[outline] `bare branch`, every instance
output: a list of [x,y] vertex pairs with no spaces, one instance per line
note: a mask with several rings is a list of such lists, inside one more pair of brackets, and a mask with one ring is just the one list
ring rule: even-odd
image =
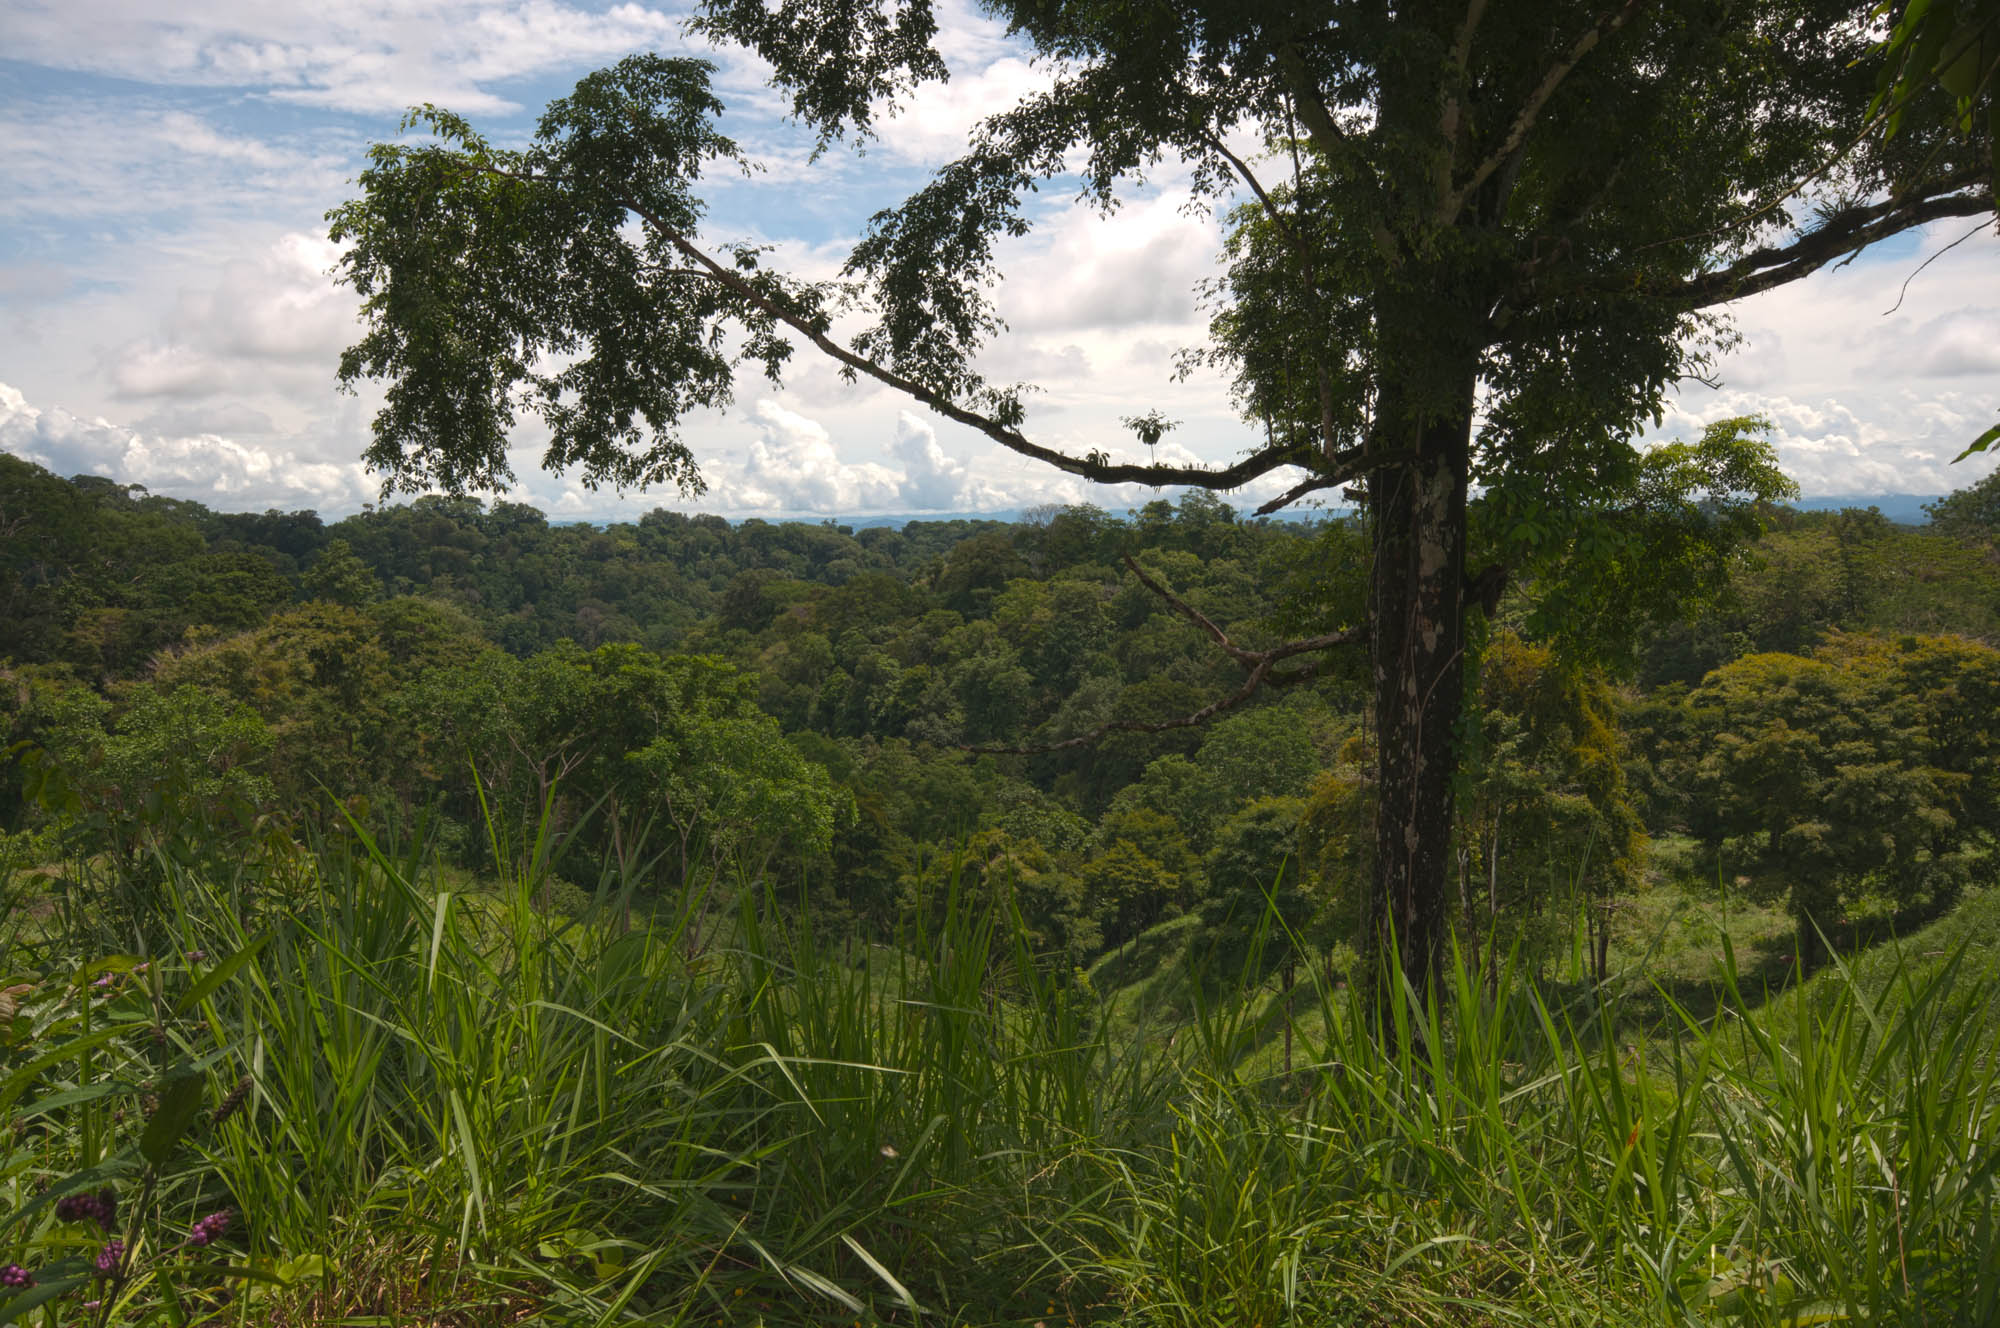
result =
[[1987,223],[1983,220],[1959,237],[1927,258],[1904,280],[1895,303],[1883,316],[1887,317],[1897,312],[1906,298],[1908,289],[1917,277],[1931,265],[1986,229]]
[[1268,515],[1290,505],[1310,493],[1342,485],[1389,466],[1405,463],[1412,459],[1412,454],[1403,450],[1370,454],[1363,445],[1331,456],[1328,468],[1305,479],[1283,494],[1260,505],[1255,511],[1256,515]]
[[1248,666],[1260,663],[1261,653],[1246,650],[1234,644],[1222,629],[1198,610],[1181,599],[1163,584],[1146,573],[1130,554],[1122,559],[1142,585],[1167,602],[1173,609],[1205,632],[1231,657]]
[[1645,5],[1648,0],[1626,0],[1621,6],[1602,15],[1543,76],[1515,117],[1501,143],[1472,172],[1463,185],[1439,198],[1437,224],[1448,225],[1455,220],[1469,198],[1521,148],[1547,102],[1585,57],[1606,38],[1627,24]]
[[1049,744],[1012,747],[965,746],[961,749],[977,754],[1006,755],[1039,755],[1086,746],[1116,732],[1158,733],[1199,726],[1216,715],[1245,702],[1264,686],[1290,686],[1315,676],[1316,666],[1274,673],[1274,665],[1298,655],[1321,652],[1366,638],[1365,628],[1352,628],[1288,642],[1261,652],[1237,646],[1219,626],[1147,573],[1128,555],[1123,560],[1142,584],[1195,625],[1248,670],[1243,687],[1189,714],[1166,721],[1114,720],[1081,734]]
[[1330,478],[1311,476],[1279,496],[1267,501],[1255,509],[1255,515],[1263,516],[1272,514],[1289,506],[1311,493],[1335,487],[1354,477]]
[[1280,210],[1254,172],[1215,135],[1204,133],[1202,139],[1210,148],[1225,159],[1253,193],[1268,216],[1306,269],[1309,283],[1316,287],[1318,282],[1312,275],[1313,265],[1310,251],[1288,217]]
[[975,429],[1005,447],[1069,473],[1102,483],[1180,484],[1213,489],[1231,489],[1291,462],[1286,457],[1266,448],[1223,470],[1154,464],[1114,464],[1096,454],[1079,458],[1032,442],[1016,430],[949,399],[934,390],[844,346],[792,310],[773,300],[692,243],[687,237],[632,200],[623,200],[627,208],[669,241],[674,247],[743,299],[807,339],[816,348],[846,368],[899,391],[949,419]]
[[1051,744],[1016,747],[967,746],[962,749],[978,755],[1041,755],[1092,744],[1113,733],[1120,732],[1158,733],[1199,726],[1215,716],[1246,701],[1264,685],[1268,666],[1252,670],[1242,688],[1188,715],[1165,721],[1110,721],[1084,733]]

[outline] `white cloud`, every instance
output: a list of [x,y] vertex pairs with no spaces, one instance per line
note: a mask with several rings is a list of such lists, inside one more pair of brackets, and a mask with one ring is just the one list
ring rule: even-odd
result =
[[[319,214],[350,192],[364,143],[411,101],[432,100],[472,115],[502,138],[524,132],[529,111],[586,70],[634,50],[707,51],[681,36],[682,0],[602,6],[579,0],[223,0],[179,6],[127,0],[13,0],[4,23],[10,59],[30,65],[32,93],[0,106],[0,221],[12,243],[0,279],[0,358],[15,396],[5,402],[5,445],[145,482],[225,507],[304,503],[337,513],[374,493],[357,465],[377,393],[342,400],[332,392],[335,356],[356,334],[352,295],[331,285]],[[1948,464],[2000,406],[2000,242],[1979,236],[1918,273],[1959,231],[1930,235],[1908,256],[1866,258],[1744,303],[1735,313],[1745,344],[1718,368],[1722,393],[1690,385],[1676,400],[1670,433],[1725,414],[1766,410],[1778,421],[1783,458],[1811,492],[1944,491],[1974,481],[1987,461]],[[994,381],[1028,380],[1046,390],[1027,399],[1029,435],[1061,450],[1145,457],[1119,418],[1158,408],[1182,423],[1159,454],[1221,464],[1257,441],[1214,374],[1174,382],[1171,353],[1206,336],[1193,287],[1215,273],[1220,224],[1182,209],[1186,170],[1169,161],[1108,218],[1051,192],[1030,200],[1036,231],[1004,246],[998,309],[1012,324],[980,364]],[[683,506],[745,514],[981,509],[1089,499],[1115,509],[1156,496],[1152,489],[1090,486],[921,412],[876,383],[846,384],[822,358],[802,352],[780,394],[685,425],[714,487]],[[957,153],[975,122],[1045,85],[1049,75],[970,0],[944,0],[937,13],[954,81],[918,91],[864,157],[838,149],[808,166],[811,136],[780,123],[788,100],[763,84],[768,68],[741,50],[715,53],[731,131],[772,169],[751,179],[711,180],[715,230],[768,237],[786,269],[828,277],[871,212],[896,202],[928,164]],[[575,516],[636,514],[672,495],[615,496],[542,474],[525,429],[520,497]],[[1273,475],[1236,496],[1266,498],[1290,481]],[[134,85],[50,76],[50,70],[110,75]]]
[[146,230],[186,229],[204,219],[293,209],[315,215],[335,201],[352,171],[359,139],[331,129],[318,135],[261,137],[227,131],[205,117],[132,98],[115,105],[73,97],[21,99],[0,112],[0,172],[13,186],[0,195],[0,216]]
[[335,286],[329,274],[339,250],[322,236],[288,233],[260,251],[226,263],[205,284],[183,287],[156,333],[126,341],[105,353],[103,370],[119,398],[208,396],[233,388],[269,388],[274,371],[298,378],[301,384],[330,385],[337,354],[358,336],[357,300],[351,291]]
[[758,401],[750,417],[756,432],[729,495],[746,508],[793,512],[835,513],[885,510],[895,505],[903,477],[876,463],[843,463],[823,425],[767,399]]
[[1982,377],[2000,380],[2000,307],[1958,309],[1921,325],[1903,337],[1902,358],[1912,372],[1932,377]]
[[92,474],[143,485],[152,490],[204,502],[225,510],[312,507],[324,511],[350,510],[373,495],[376,487],[365,477],[358,461],[344,464],[317,460],[291,449],[254,445],[213,434],[180,435],[146,434],[99,419],[83,419],[61,409],[41,409],[30,404],[19,390],[0,382],[0,449],[44,466],[59,475]]
[[908,160],[936,164],[955,158],[964,152],[974,128],[991,116],[1006,111],[1028,97],[1047,90],[1055,83],[1052,69],[1035,66],[1019,55],[1007,54],[948,82],[927,84],[911,95],[898,113],[880,126],[883,144],[891,152]]
[[[965,456],[944,448],[931,422],[907,410],[899,412],[887,453],[898,465],[842,459],[856,449],[836,446],[832,432],[823,424],[767,398],[757,401],[747,418],[755,433],[739,459],[723,453],[705,467],[711,488],[703,504],[727,511],[778,514],[848,514],[992,510],[1022,504],[1024,491],[1016,484],[991,484]],[[1037,501],[1049,489],[1045,484],[1032,490]]]
[[2000,414],[2000,239],[1980,235],[1944,253],[1964,232],[1942,228],[1923,235],[1911,249],[1896,255],[1873,255],[1742,302],[1731,311],[1743,344],[1718,366],[1720,393],[1692,383],[1679,390],[1659,436],[1685,435],[1709,421],[1734,415],[1763,414],[1772,418],[1780,461],[1808,496],[1946,492],[1976,482],[1994,463],[1984,457],[1953,464],[1953,458]]
[[1773,424],[1772,439],[1782,468],[1798,482],[1806,495],[1940,494],[1978,482],[2000,458],[1976,457],[1954,465],[1953,460],[1976,434],[1995,422],[1992,404],[1963,393],[1924,395],[1906,387],[1866,400],[1864,409],[1827,395],[1802,398],[1725,390],[1694,399],[1685,393],[1666,416],[1658,437],[1693,437],[1706,424],[1732,416],[1762,414]]
[[1196,283],[1215,274],[1220,229],[1210,216],[1187,213],[1180,194],[1163,188],[1106,216],[1080,206],[1067,208],[1044,220],[1039,231],[1008,251],[1000,305],[1011,327],[1025,334],[1167,325],[1199,331],[1203,323],[1195,292]]
[[619,4],[601,11],[548,0],[436,0],[424,4],[385,0],[278,1],[214,0],[198,5],[163,5],[146,0],[76,0],[62,4],[17,5],[9,17],[11,57],[50,66],[173,86],[253,88],[278,99],[346,111],[392,113],[429,100],[472,114],[514,109],[515,102],[489,85],[616,58],[632,51],[680,44],[682,19],[642,4]]

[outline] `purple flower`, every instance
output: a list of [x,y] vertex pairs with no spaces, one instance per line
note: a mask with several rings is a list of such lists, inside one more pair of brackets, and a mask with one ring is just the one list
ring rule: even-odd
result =
[[112,1239],[106,1243],[97,1256],[95,1262],[95,1274],[101,1278],[109,1278],[118,1275],[125,1251],[124,1243],[118,1239]]
[[197,1246],[206,1246],[227,1231],[233,1220],[233,1213],[229,1208],[224,1208],[198,1221],[190,1234],[187,1244]]
[[25,1268],[15,1264],[0,1266],[0,1287],[19,1289],[35,1286],[35,1280]]
[[115,1192],[107,1187],[94,1194],[72,1194],[59,1200],[55,1210],[58,1220],[68,1222],[95,1221],[108,1233],[116,1225],[117,1201]]

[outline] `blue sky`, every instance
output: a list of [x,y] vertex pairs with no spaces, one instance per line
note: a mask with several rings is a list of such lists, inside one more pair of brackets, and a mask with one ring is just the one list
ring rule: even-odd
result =
[[[713,56],[730,131],[766,169],[751,180],[718,179],[709,193],[712,236],[766,239],[796,268],[830,275],[869,214],[903,195],[962,141],[967,127],[1041,81],[1022,50],[972,8],[947,3],[941,42],[955,75],[891,118],[864,156],[838,149],[809,165],[810,138],[787,125],[755,59],[690,42],[677,7],[528,0],[220,0],[195,6],[124,0],[0,1],[0,357],[0,447],[65,473],[93,472],[230,510],[307,507],[339,515],[375,498],[378,485],[358,464],[375,398],[334,392],[334,360],[355,334],[352,295],[333,286],[322,214],[347,196],[369,141],[393,135],[402,108],[426,100],[464,112],[496,139],[524,138],[541,106],[585,73],[637,48]],[[1721,389],[1688,384],[1659,433],[1686,436],[1711,419],[1761,410],[1776,422],[1781,459],[1809,494],[1938,493],[1981,479],[1995,459],[1947,463],[2000,409],[2000,241],[1984,234],[1911,275],[1966,228],[1951,223],[1737,308],[1742,347],[1720,367]],[[1038,197],[1038,228],[1010,254],[999,301],[1012,329],[990,353],[990,377],[1039,382],[1029,422],[1037,438],[1072,450],[1137,450],[1118,418],[1156,408],[1184,422],[1159,453],[1224,461],[1253,441],[1216,379],[1172,380],[1173,352],[1203,339],[1194,284],[1215,272],[1216,221],[1184,210],[1183,178],[1170,168],[1110,219],[1053,192]],[[782,393],[748,377],[735,404],[685,428],[711,486],[707,495],[595,493],[538,469],[536,438],[521,436],[516,497],[567,518],[617,519],[661,505],[745,515],[823,515],[1012,508],[1053,501],[1092,501],[1118,511],[1150,496],[1143,489],[1090,486],[994,448],[979,436],[803,359]]]

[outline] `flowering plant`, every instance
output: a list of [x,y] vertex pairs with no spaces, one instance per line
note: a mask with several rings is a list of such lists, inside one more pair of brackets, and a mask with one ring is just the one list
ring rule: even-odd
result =
[[[191,1308],[187,1302],[221,1298],[212,1289],[233,1270],[213,1263],[214,1248],[235,1226],[235,1210],[216,1196],[214,1174],[188,1145],[242,1109],[251,1085],[246,1078],[219,1097],[211,1092],[211,1068],[222,1056],[212,1045],[201,1049],[206,1026],[185,1017],[247,959],[254,946],[210,967],[191,954],[170,962],[123,956],[101,958],[67,976],[7,982],[0,1017],[0,1142],[0,1322],[108,1323],[136,1321],[126,1310],[140,1302]],[[200,1215],[178,1234],[176,1213]],[[166,993],[169,979],[182,988],[172,1001]]]

